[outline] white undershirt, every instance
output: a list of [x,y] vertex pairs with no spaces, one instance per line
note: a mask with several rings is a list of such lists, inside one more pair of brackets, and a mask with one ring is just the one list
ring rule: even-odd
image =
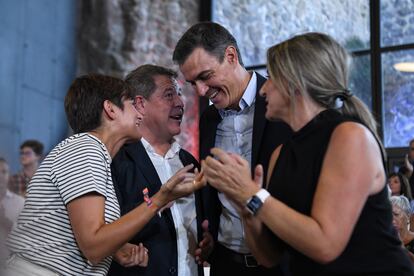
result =
[[[177,239],[177,251],[178,261],[177,274],[181,276],[188,276],[197,275],[198,271],[197,265],[193,256],[197,244],[196,240],[197,232],[195,202],[194,194],[189,195],[191,196],[177,199],[170,209],[171,211],[175,227]],[[167,153],[163,156],[157,154],[152,146],[142,137],[141,141],[155,168],[160,179],[163,184],[167,182],[179,169],[183,168],[183,164],[179,158],[179,152],[181,148],[178,143],[174,141]]]

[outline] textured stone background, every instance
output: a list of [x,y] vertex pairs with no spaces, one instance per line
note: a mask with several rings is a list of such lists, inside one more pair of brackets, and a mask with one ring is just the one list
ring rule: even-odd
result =
[[[198,1],[192,0],[175,0],[171,1],[159,0],[78,0],[79,7],[78,31],[79,50],[78,59],[78,71],[80,75],[89,72],[97,72],[122,77],[128,72],[140,65],[150,63],[169,67],[178,70],[172,61],[172,53],[176,43],[182,34],[193,24],[198,21]],[[182,127],[182,133],[178,138],[181,145],[198,157],[198,98],[181,79],[183,87],[183,93],[186,109]]]
[[[286,39],[295,34],[311,31],[325,32],[331,35],[349,50],[369,49],[370,45],[369,0],[314,0],[310,1],[302,0],[228,0],[226,1],[214,1],[213,16],[214,20],[227,27],[234,35],[239,43],[244,62],[246,66],[265,64],[266,49],[270,46]],[[406,146],[408,142],[414,135],[414,74],[401,72],[394,69],[393,65],[398,62],[414,61],[414,50],[396,52],[383,54],[382,59],[383,81],[383,113],[384,143],[386,147],[397,147]],[[381,36],[382,46],[391,46],[414,42],[414,0],[381,0]],[[370,56],[361,56],[354,59],[350,80],[350,86],[354,93],[364,101],[368,106],[372,106]]]
[[[369,46],[370,37],[369,26],[369,0],[349,0],[345,1],[335,0],[314,0],[310,1],[304,0],[280,0],[276,1],[260,0],[227,0],[225,1],[215,1],[213,12],[213,19],[226,27],[234,34],[240,45],[245,65],[265,64],[266,51],[268,47],[284,40],[295,34],[312,31],[326,32],[345,45],[357,39],[361,41],[358,45],[352,44],[348,48],[365,48]],[[241,25],[236,22],[243,22]]]

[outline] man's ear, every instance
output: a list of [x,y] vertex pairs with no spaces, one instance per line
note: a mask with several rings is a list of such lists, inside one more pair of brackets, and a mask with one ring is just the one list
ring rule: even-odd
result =
[[111,101],[107,100],[105,100],[103,104],[103,110],[107,117],[112,120],[116,117],[116,114],[114,109],[114,105]]
[[147,101],[142,95],[138,95],[136,96],[135,97],[135,107],[137,111],[143,115],[145,115],[145,106]]
[[224,54],[224,58],[228,63],[233,64],[239,63],[238,57],[238,53],[235,47],[231,45],[227,47]]

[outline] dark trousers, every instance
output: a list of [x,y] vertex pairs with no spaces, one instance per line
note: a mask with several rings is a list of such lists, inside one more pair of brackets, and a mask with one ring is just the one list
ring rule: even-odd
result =
[[262,266],[258,265],[255,259],[250,255],[241,254],[225,247],[218,242],[216,244],[210,260],[211,264],[210,272],[210,276],[259,276],[283,276],[282,271],[279,266],[269,269]]

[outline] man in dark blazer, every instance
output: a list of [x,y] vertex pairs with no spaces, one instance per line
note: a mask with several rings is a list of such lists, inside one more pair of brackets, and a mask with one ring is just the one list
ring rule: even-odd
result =
[[[200,159],[204,159],[209,154],[212,147],[218,147],[228,151],[238,153],[248,160],[252,169],[258,164],[262,164],[266,173],[271,153],[279,145],[288,139],[291,134],[290,128],[282,122],[270,122],[265,119],[266,105],[264,98],[259,95],[259,91],[266,79],[255,72],[249,72],[244,68],[240,52],[235,39],[226,29],[217,23],[209,22],[201,22],[188,29],[178,42],[174,50],[173,59],[178,65],[185,78],[194,88],[199,96],[207,97],[212,103],[203,113],[200,119]],[[238,275],[283,275],[280,268],[267,269],[257,264],[246,243],[241,219],[236,209],[226,197],[210,186],[206,186],[202,191],[205,212],[209,220],[209,229],[215,241],[214,249],[209,260],[211,264],[210,272],[212,276],[233,274]]]
[[[127,75],[126,81],[133,89],[145,108],[145,116],[141,125],[142,141],[125,145],[115,157],[112,163],[112,174],[122,215],[128,212],[144,201],[143,190],[148,187],[150,197],[157,192],[160,188],[178,169],[189,164],[194,164],[194,168],[199,168],[199,164],[191,154],[180,147],[173,137],[181,132],[180,126],[184,111],[180,93],[176,80],[177,74],[173,71],[163,67],[152,65],[142,65]],[[202,228],[201,230],[202,207],[200,193],[196,193],[187,197],[176,200],[151,220],[130,242],[136,244],[142,243],[148,250],[149,258],[147,267],[132,267],[126,268],[113,261],[109,274],[114,276],[133,275],[155,275],[159,276],[182,275],[190,276],[195,275],[203,275],[203,268],[197,265],[193,256],[197,245],[197,239],[201,241]]]

